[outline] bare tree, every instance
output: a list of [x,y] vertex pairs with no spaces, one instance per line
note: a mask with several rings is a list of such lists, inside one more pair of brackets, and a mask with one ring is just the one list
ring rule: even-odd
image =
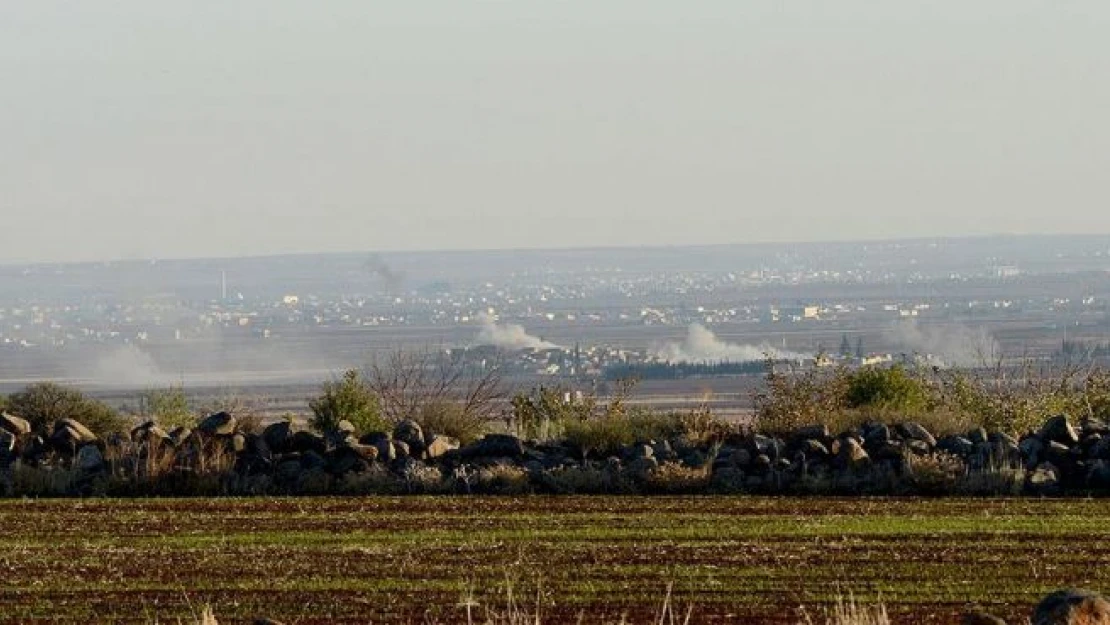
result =
[[379,399],[382,416],[393,422],[416,417],[425,406],[446,402],[457,403],[465,416],[489,419],[494,416],[506,394],[503,382],[501,362],[475,362],[463,356],[454,356],[446,351],[426,347],[418,350],[395,349],[380,357],[375,357],[367,367],[366,383]]

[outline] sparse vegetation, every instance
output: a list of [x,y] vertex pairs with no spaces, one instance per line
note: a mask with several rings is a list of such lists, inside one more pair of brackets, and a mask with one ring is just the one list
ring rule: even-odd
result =
[[95,433],[102,436],[115,432],[125,432],[128,428],[128,422],[110,407],[85,395],[81,391],[50,382],[42,382],[30,385],[9,397],[7,410],[29,421],[35,430],[45,431],[52,427],[56,421],[65,418],[76,419]]
[[357,370],[347,370],[340,379],[325,381],[319,396],[309,401],[309,406],[313,414],[309,424],[319,432],[328,432],[338,429],[340,422],[345,420],[352,424],[358,432],[388,430],[388,425],[382,415],[377,397],[364,382]]
[[151,418],[164,428],[171,429],[178,427],[191,427],[195,425],[197,420],[197,415],[191,407],[183,386],[175,385],[170,387],[150,389],[140,395],[139,406],[139,416],[147,418]]
[[465,445],[472,443],[488,431],[490,424],[487,418],[474,412],[467,412],[457,401],[442,400],[437,402],[430,402],[422,406],[415,420],[425,432],[430,432],[454,438]]
[[997,365],[990,369],[941,369],[905,366],[849,368],[841,367],[800,369],[783,365],[768,369],[765,386],[753,396],[756,412],[754,428],[767,433],[782,433],[813,424],[824,424],[834,431],[842,431],[870,420],[891,421],[911,419],[925,425],[938,434],[962,433],[976,427],[1018,435],[1038,427],[1046,415],[1067,414],[1105,420],[1110,418],[1110,371],[1097,367],[1038,367],[1030,362],[1017,366]]

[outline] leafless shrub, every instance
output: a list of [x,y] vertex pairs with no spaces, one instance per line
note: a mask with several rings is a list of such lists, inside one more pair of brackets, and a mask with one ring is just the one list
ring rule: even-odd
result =
[[463,357],[455,357],[443,350],[424,349],[417,350],[397,349],[371,361],[367,368],[366,383],[377,396],[384,417],[392,422],[418,417],[425,406],[450,402],[457,403],[466,417],[487,422],[494,417],[505,394],[500,363],[474,363]]

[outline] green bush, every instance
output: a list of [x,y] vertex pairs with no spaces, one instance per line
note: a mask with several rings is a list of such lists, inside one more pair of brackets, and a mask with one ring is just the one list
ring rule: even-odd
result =
[[309,401],[309,406],[313,413],[309,421],[310,426],[319,431],[324,432],[335,430],[341,420],[346,420],[353,424],[358,432],[365,432],[389,429],[389,425],[381,414],[377,397],[366,385],[361,378],[358,371],[353,369],[345,372],[342,378],[323,382],[321,395]]
[[588,420],[597,411],[598,403],[596,397],[590,395],[579,398],[566,389],[541,387],[529,393],[517,393],[511,400],[513,425],[517,435],[527,439],[550,440],[562,435],[566,424]]
[[28,420],[34,429],[44,432],[52,430],[54,422],[63,418],[72,418],[83,424],[99,436],[127,431],[129,422],[106,404],[88,397],[79,390],[62,386],[51,382],[34,383],[8,398],[8,411]]
[[140,415],[152,419],[166,429],[172,429],[178,427],[192,427],[196,425],[197,416],[190,407],[187,397],[182,386],[176,385],[160,389],[151,389],[143,393],[140,397]]
[[906,371],[904,367],[897,365],[890,367],[865,367],[848,374],[846,384],[845,403],[848,408],[874,408],[887,411],[896,411],[913,414],[926,410],[929,406],[929,395],[923,382]]
[[564,440],[585,455],[592,453],[601,454],[616,454],[624,447],[634,443],[669,439],[685,433],[682,415],[644,410],[609,410],[597,417],[590,419],[571,421],[564,424]]

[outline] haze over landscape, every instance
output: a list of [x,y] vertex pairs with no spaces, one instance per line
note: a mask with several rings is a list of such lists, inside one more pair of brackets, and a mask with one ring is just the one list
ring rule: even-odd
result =
[[1110,422],[1110,3],[1105,0],[869,0],[263,1],[0,1],[0,623],[329,625],[424,624],[1110,625]]
[[98,3],[8,2],[0,10],[0,137],[1,262],[135,258],[218,257],[293,252],[664,245],[1012,233],[1110,232],[1106,170],[1110,127],[1101,120],[1110,105],[1109,4],[1099,1],[988,0],[917,3],[829,2],[638,1],[534,3],[457,2],[379,3],[339,0],[322,5],[292,2],[154,3],[135,0]]

